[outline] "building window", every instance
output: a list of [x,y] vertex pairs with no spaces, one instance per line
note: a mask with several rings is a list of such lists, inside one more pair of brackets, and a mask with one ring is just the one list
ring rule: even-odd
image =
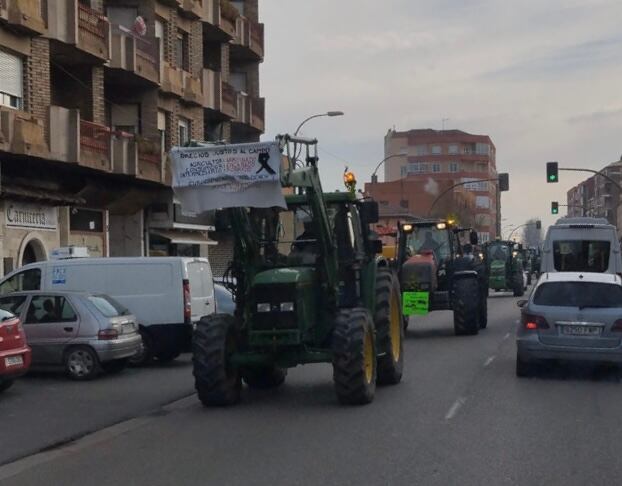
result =
[[441,171],[441,167],[440,163],[433,163],[432,165],[431,163],[432,172],[435,173],[440,173]]
[[23,63],[22,58],[0,50],[0,104],[6,106],[17,109],[22,109],[23,91]]
[[178,30],[176,41],[176,63],[177,67],[189,72],[190,71],[189,54],[189,35],[185,32]]
[[477,208],[490,209],[491,204],[491,200],[490,197],[486,196],[476,196],[476,206]]
[[400,202],[400,207],[403,208],[407,209],[409,206],[409,201],[407,200],[402,199]]
[[167,116],[166,111],[158,110],[157,121],[157,126],[160,142],[161,149],[161,153],[166,152],[167,148],[166,144],[167,124]]
[[487,164],[477,164],[477,172],[481,172],[483,173],[487,172]]
[[460,171],[459,163],[458,163],[453,162],[449,164],[449,172],[455,173]]
[[78,232],[89,232],[102,233],[104,225],[104,216],[102,211],[85,209],[72,208],[70,212],[70,230]]
[[179,140],[178,138],[179,145],[183,145],[187,144],[190,140],[190,121],[184,118],[179,118],[178,123],[178,132]]
[[401,178],[407,176],[408,172],[408,167],[404,166],[403,165],[400,169]]
[[425,145],[416,145],[415,148],[415,154],[418,156],[423,155],[427,155],[427,146]]
[[476,153],[480,155],[488,155],[489,153],[490,146],[488,144],[484,143],[477,143],[476,146]]
[[441,154],[442,153],[442,149],[440,145],[433,145],[432,148],[432,154],[437,155]]
[[459,146],[456,144],[450,144],[448,148],[448,153],[452,155],[456,155],[459,154]]

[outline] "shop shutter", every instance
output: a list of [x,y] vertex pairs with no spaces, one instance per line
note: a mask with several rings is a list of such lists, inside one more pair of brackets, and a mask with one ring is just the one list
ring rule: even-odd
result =
[[0,50],[0,91],[7,94],[17,97],[21,99],[23,96],[23,72],[22,59],[19,57]]

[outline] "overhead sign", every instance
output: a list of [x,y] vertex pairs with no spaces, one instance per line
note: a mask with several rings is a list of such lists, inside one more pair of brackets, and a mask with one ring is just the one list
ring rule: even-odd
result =
[[233,207],[286,207],[280,184],[281,153],[277,142],[265,142],[263,143],[235,144],[206,147],[173,148],[171,152],[173,179],[173,189],[184,210],[199,213],[213,209]]
[[5,204],[5,222],[7,227],[21,227],[42,229],[53,230],[57,228],[58,218],[57,208],[49,206],[17,202],[7,201]]

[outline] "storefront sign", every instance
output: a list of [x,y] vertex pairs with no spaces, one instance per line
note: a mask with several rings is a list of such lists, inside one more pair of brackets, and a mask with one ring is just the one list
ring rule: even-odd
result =
[[270,207],[275,206],[286,207],[280,184],[280,174],[281,154],[277,142],[264,143],[235,144],[227,146],[176,148],[171,151],[173,174],[173,188],[183,210],[199,213],[212,209],[232,207]]
[[7,227],[21,227],[53,230],[57,228],[58,220],[58,213],[56,207],[46,206],[26,203],[6,201],[5,206],[5,221]]

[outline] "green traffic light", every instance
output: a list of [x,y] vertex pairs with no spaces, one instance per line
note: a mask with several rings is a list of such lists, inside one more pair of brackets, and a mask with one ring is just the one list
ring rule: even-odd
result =
[[550,175],[549,178],[550,181],[555,181],[557,179],[555,175]]

